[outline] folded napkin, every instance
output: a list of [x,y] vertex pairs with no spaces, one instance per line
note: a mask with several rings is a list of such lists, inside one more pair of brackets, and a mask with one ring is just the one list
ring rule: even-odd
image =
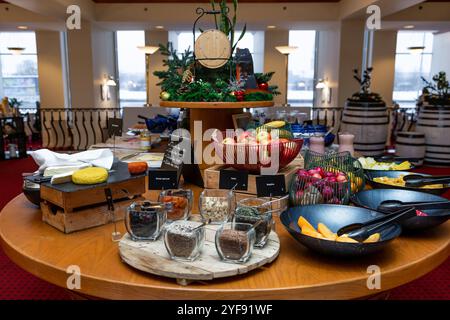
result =
[[62,166],[74,166],[78,165],[89,164],[93,166],[100,167],[110,170],[113,164],[114,156],[110,149],[102,149],[90,150],[73,154],[56,153],[46,149],[42,149],[31,152],[31,155],[34,160],[39,166],[38,173],[44,173],[45,169],[49,167]]

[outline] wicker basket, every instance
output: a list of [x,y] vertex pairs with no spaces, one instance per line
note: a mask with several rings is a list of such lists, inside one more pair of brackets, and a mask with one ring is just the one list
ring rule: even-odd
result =
[[364,170],[361,164],[357,159],[353,158],[349,152],[343,152],[339,153],[333,152],[322,154],[307,150],[304,157],[305,161],[305,169],[311,169],[317,167],[333,167],[347,174],[351,182],[351,192],[354,193],[364,190],[365,186],[365,179]]

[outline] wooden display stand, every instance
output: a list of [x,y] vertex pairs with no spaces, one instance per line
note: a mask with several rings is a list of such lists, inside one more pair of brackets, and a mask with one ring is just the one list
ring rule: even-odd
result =
[[[205,189],[219,189],[220,179],[220,170],[227,168],[223,165],[217,165],[212,167],[205,170],[204,173]],[[300,157],[295,160],[289,165],[285,168],[281,169],[278,175],[284,175],[285,184],[288,192],[292,177],[296,173],[299,168],[303,168],[303,158]],[[236,199],[237,202],[243,199],[251,197],[257,197],[256,179],[257,175],[248,174],[248,186],[247,190],[239,190],[235,191]],[[273,202],[272,209],[282,209],[287,207],[289,203],[289,199],[287,198],[281,199],[283,200]]]
[[[52,185],[48,183],[41,184],[41,200],[42,220],[57,229],[65,233],[69,233],[102,225],[123,219],[127,207],[133,202],[139,200],[141,195],[145,193],[146,189],[146,179],[144,175],[138,176],[130,176],[127,169],[124,171],[126,166],[121,165],[116,172],[111,174],[106,183],[90,186],[80,186],[69,183],[58,185]],[[114,219],[110,213],[106,204],[105,191],[106,187],[111,189],[115,207]],[[127,190],[128,194],[125,193],[121,190]],[[129,199],[128,195],[135,198]]]

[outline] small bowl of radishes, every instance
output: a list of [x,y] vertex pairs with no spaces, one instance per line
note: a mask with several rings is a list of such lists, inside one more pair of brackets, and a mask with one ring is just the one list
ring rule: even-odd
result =
[[349,176],[344,172],[332,167],[317,167],[310,169],[300,169],[292,179],[290,191],[290,202],[292,206],[319,204],[348,204],[349,202],[351,190],[351,184]]

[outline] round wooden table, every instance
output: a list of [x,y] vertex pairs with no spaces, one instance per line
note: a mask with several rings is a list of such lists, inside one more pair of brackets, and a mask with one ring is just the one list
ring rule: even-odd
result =
[[[40,278],[65,288],[69,274],[65,272],[69,266],[77,265],[81,272],[81,290],[76,290],[79,294],[108,299],[303,299],[349,299],[366,297],[376,295],[416,279],[433,270],[449,256],[450,222],[416,236],[402,237],[394,240],[386,250],[376,255],[351,261],[323,257],[309,251],[290,237],[276,217],[276,230],[281,240],[281,251],[279,257],[271,264],[244,275],[216,280],[210,282],[192,283],[186,286],[177,285],[175,280],[151,275],[133,269],[120,260],[117,243],[111,241],[112,224],[66,235],[41,221],[41,213],[39,209],[28,202],[24,195],[19,195],[4,208],[0,215],[0,233],[1,243],[7,255],[22,268]],[[371,265],[378,265],[381,270],[381,289],[370,290],[367,286],[368,273],[367,268]],[[125,232],[124,224],[119,222],[120,232]],[[196,197],[201,190],[193,186]],[[153,193],[146,196],[153,198],[157,195]]]

